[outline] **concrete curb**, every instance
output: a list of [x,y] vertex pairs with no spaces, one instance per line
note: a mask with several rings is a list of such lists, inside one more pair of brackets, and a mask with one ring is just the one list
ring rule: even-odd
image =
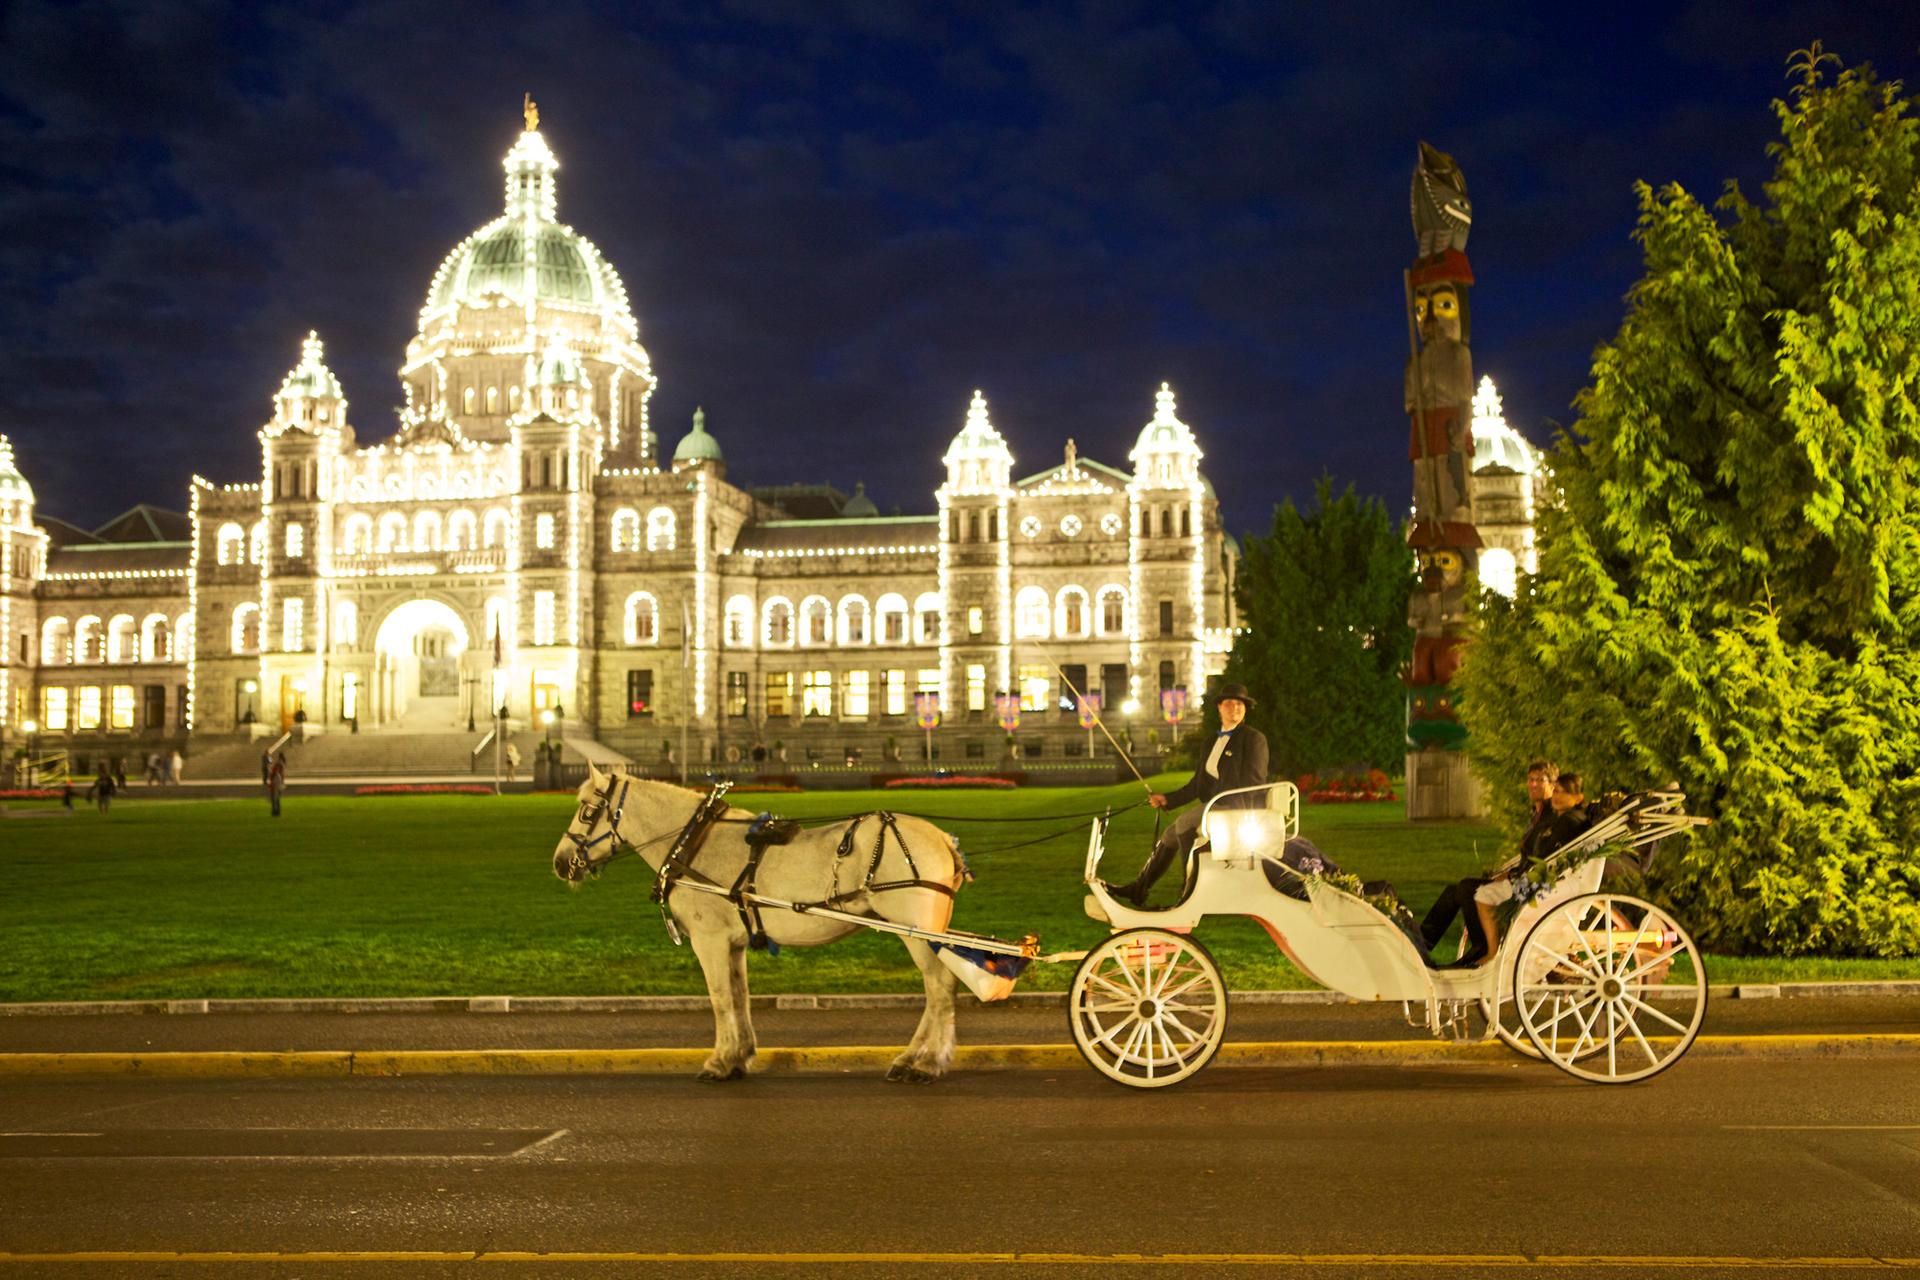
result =
[[[0,1016],[92,1016],[133,1014],[276,1013],[630,1013],[708,1011],[707,996],[494,996],[195,999],[0,1003]],[[1713,985],[1708,988],[1711,1000],[1839,997],[1920,998],[1920,980],[1877,980],[1873,981]],[[754,1009],[807,1010],[921,1008],[924,994],[923,993],[770,994],[751,997]],[[1356,1003],[1340,993],[1322,990],[1238,991],[1230,996],[1234,1004],[1311,1006]],[[1065,1007],[1065,992],[1016,992],[1005,1001],[1010,1005],[1042,1008]]]
[[[696,1072],[710,1054],[703,1048],[390,1051],[0,1053],[0,1077],[77,1077],[132,1076],[152,1078],[424,1077],[458,1075],[678,1075]],[[1458,1044],[1436,1041],[1302,1041],[1224,1044],[1215,1062],[1225,1066],[1443,1065],[1524,1060],[1496,1041]],[[1688,1052],[1701,1057],[1759,1059],[1920,1056],[1920,1034],[1847,1034],[1843,1035],[1701,1036]],[[760,1049],[753,1064],[754,1074],[813,1074],[884,1071],[901,1050],[898,1046],[821,1046]],[[1067,1070],[1083,1066],[1078,1049],[1064,1044],[963,1045],[956,1050],[956,1070]]]

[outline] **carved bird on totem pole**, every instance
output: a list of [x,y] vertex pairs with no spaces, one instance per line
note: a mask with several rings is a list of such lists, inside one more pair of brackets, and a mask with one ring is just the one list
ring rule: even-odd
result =
[[1451,156],[1422,141],[1418,145],[1418,159],[1412,180],[1411,201],[1412,219],[1421,258],[1426,258],[1450,249],[1464,251],[1471,226],[1471,205],[1464,176]]

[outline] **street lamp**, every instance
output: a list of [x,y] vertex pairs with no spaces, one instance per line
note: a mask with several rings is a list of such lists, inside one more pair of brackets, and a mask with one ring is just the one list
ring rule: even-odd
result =
[[547,748],[551,751],[553,738],[553,730],[556,719],[556,711],[552,708],[542,709],[540,716],[540,721],[545,728]]
[[1132,720],[1141,707],[1138,698],[1129,697],[1123,701],[1120,708],[1125,720],[1124,730],[1127,753],[1131,754],[1134,748],[1132,729]]
[[258,689],[258,682],[253,679],[246,679],[241,686],[247,697],[246,709],[241,722],[250,725],[257,720],[254,704],[254,699]]

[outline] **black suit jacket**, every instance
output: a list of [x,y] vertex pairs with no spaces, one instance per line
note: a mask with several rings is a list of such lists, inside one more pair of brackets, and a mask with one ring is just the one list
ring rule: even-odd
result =
[[[1167,794],[1167,807],[1171,809],[1195,800],[1205,801],[1222,792],[1268,783],[1268,743],[1261,732],[1242,722],[1229,736],[1219,763],[1220,774],[1217,779],[1206,772],[1206,761],[1212,750],[1212,742],[1203,744],[1198,753],[1198,767],[1189,782]],[[1264,807],[1264,797],[1252,796],[1224,801],[1224,807]]]

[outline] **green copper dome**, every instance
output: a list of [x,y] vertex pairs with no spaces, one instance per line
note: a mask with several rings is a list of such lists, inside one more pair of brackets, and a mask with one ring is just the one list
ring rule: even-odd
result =
[[693,429],[677,443],[672,458],[673,462],[723,461],[723,454],[716,438],[705,430],[704,410],[697,408],[693,417]]
[[481,306],[502,299],[523,305],[532,299],[595,308],[613,306],[626,310],[626,295],[612,269],[586,239],[565,226],[500,218],[487,225],[456,250],[437,273],[426,306],[435,310],[458,303]]

